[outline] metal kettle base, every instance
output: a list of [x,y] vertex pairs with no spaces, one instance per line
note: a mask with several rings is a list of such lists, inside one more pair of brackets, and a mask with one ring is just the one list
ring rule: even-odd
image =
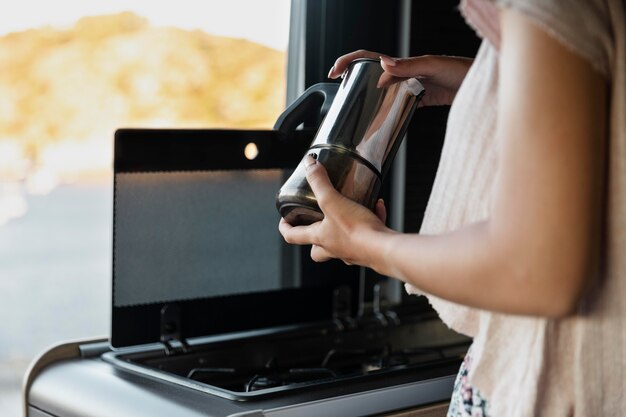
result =
[[[315,154],[319,163],[325,167],[333,185],[339,192],[348,198],[373,210],[381,184],[380,174],[368,163],[350,151],[338,147],[326,146],[324,147],[313,147],[308,151]],[[281,216],[292,226],[307,225],[317,222],[324,218],[306,178],[306,171],[302,160],[297,168],[278,193],[276,203]]]

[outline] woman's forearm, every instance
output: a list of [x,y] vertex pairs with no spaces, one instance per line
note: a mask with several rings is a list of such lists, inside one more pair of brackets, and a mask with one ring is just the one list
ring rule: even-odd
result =
[[488,221],[483,221],[446,234],[434,236],[398,233],[391,231],[375,231],[359,240],[365,243],[363,250],[365,264],[383,275],[394,277],[411,284],[424,292],[461,304],[502,313],[550,316],[563,316],[571,311],[578,297],[576,285],[562,285],[563,280],[555,270],[558,266],[531,259],[524,247],[527,241],[516,245],[514,236],[509,240],[493,232]]

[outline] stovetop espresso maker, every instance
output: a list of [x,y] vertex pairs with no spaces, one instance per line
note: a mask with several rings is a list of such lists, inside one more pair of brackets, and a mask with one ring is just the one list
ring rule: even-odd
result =
[[[383,179],[386,175],[404,135],[413,112],[424,93],[424,89],[420,82],[414,78],[404,79],[392,79],[385,77],[379,59],[358,59],[353,61],[343,75],[340,85],[328,83],[317,84],[311,87],[283,113],[276,125],[285,125],[284,117],[309,111],[308,107],[317,104],[310,97],[317,96],[323,100],[322,109],[332,101],[309,149],[306,154],[312,154],[327,170],[332,183],[343,195],[369,208],[374,208]],[[292,225],[307,225],[321,220],[324,216],[306,179],[304,157],[293,173],[277,193],[276,204],[281,216]]]

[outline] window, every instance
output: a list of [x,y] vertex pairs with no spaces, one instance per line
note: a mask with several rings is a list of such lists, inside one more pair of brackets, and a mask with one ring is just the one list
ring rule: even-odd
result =
[[114,0],[99,2],[22,0],[0,17],[0,142],[0,317],[8,318],[0,329],[0,414],[7,417],[20,415],[19,388],[28,361],[51,344],[67,339],[109,335],[110,304],[112,204],[111,169],[113,132],[120,127],[270,128],[285,106],[287,54],[290,10],[290,0],[253,0],[152,2],[147,0]]

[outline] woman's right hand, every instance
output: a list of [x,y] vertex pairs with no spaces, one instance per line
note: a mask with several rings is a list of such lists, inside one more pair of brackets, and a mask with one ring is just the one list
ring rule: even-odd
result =
[[381,64],[385,72],[381,77],[379,84],[387,84],[399,79],[416,78],[424,85],[426,93],[418,106],[427,106],[450,105],[453,100],[460,85],[473,61],[469,58],[446,56],[427,55],[408,58],[394,58],[371,51],[358,50],[339,57],[335,62],[328,75],[332,80],[341,76],[351,62],[360,58],[366,58],[381,59]]

